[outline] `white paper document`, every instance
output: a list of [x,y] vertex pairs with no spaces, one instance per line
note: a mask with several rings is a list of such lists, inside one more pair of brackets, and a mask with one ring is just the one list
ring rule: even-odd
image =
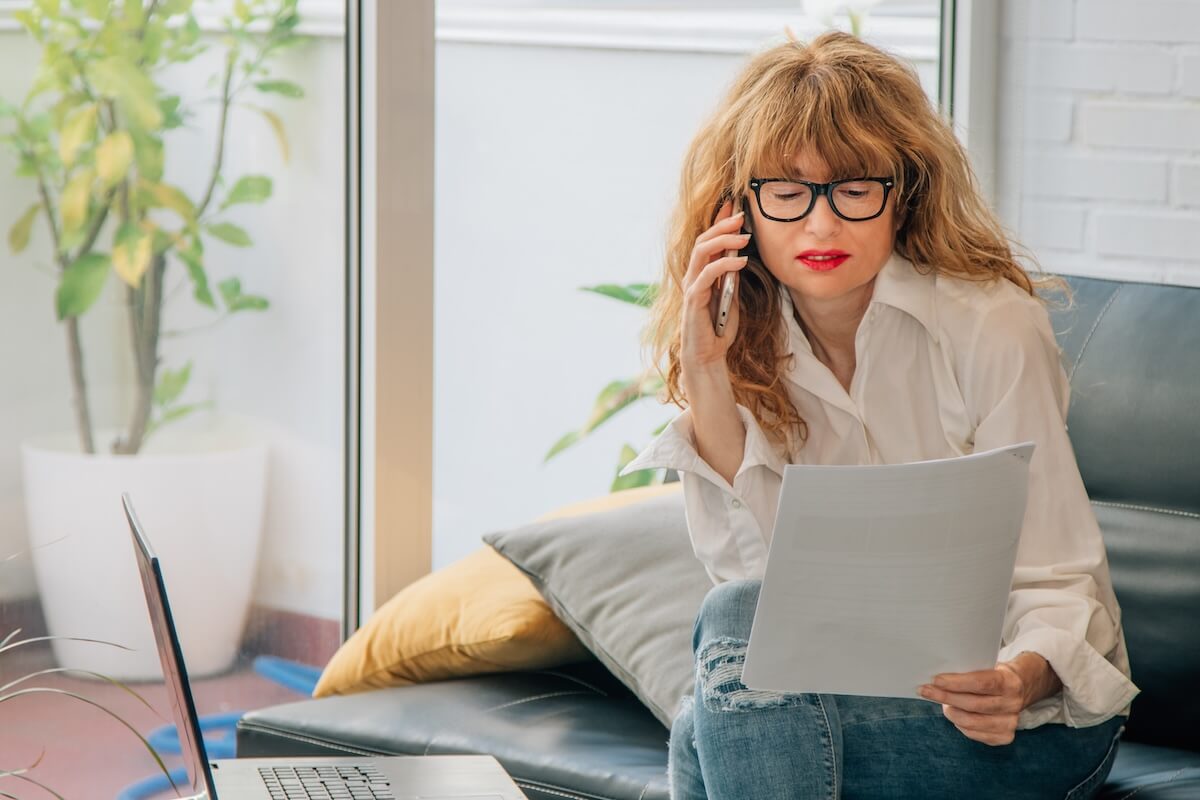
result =
[[960,457],[895,465],[845,466],[787,465],[783,479],[777,515],[743,673],[746,687],[783,691],[917,698],[917,688],[942,672],[964,672],[995,667],[1027,499],[1029,464],[1035,444],[1028,442]]

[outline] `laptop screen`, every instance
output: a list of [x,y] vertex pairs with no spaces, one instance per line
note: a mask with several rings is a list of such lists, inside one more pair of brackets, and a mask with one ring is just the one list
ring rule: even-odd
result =
[[178,732],[182,755],[188,772],[188,785],[178,788],[190,792],[190,796],[216,798],[215,792],[189,682],[171,612],[159,562],[137,517],[128,494],[122,494],[122,500],[131,533],[156,644],[163,670],[169,701]]

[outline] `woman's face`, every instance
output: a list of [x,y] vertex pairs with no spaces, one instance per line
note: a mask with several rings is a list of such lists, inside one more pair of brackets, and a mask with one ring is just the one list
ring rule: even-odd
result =
[[[875,278],[892,253],[897,229],[894,192],[889,194],[883,213],[874,219],[853,222],[842,219],[833,212],[826,195],[820,196],[807,216],[792,222],[780,222],[764,218],[750,191],[747,199],[754,226],[754,238],[764,264],[777,279],[790,288],[797,299],[819,302],[862,295],[864,300],[869,296]],[[802,156],[793,162],[802,180],[824,183],[835,179],[820,160]],[[834,253],[834,259],[812,259],[812,255]],[[763,188],[764,194],[772,184],[767,184]]]

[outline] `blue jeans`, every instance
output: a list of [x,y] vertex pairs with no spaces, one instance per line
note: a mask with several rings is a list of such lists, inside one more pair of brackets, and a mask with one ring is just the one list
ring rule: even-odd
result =
[[747,689],[740,678],[761,581],[741,580],[716,585],[706,596],[692,634],[697,667],[694,696],[686,697],[671,727],[668,770],[672,800],[743,800],[775,798],[871,798],[936,800],[940,798],[1087,800],[1096,794],[1111,769],[1126,717],[1119,716],[1085,729],[1050,723],[1016,733],[1015,741],[1005,746],[990,746],[967,738],[943,716],[940,704],[923,700],[839,695],[781,693]]

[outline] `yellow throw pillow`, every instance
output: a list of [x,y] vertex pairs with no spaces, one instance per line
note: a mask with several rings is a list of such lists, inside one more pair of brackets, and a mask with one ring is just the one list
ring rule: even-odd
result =
[[[562,624],[527,577],[488,545],[464,558],[419,579],[396,594],[341,646],[326,666],[312,696],[317,697],[487,673],[544,668],[587,660],[593,657],[568,628]],[[562,518],[609,510],[680,489],[679,482],[627,490],[563,507],[542,516],[539,520]]]

